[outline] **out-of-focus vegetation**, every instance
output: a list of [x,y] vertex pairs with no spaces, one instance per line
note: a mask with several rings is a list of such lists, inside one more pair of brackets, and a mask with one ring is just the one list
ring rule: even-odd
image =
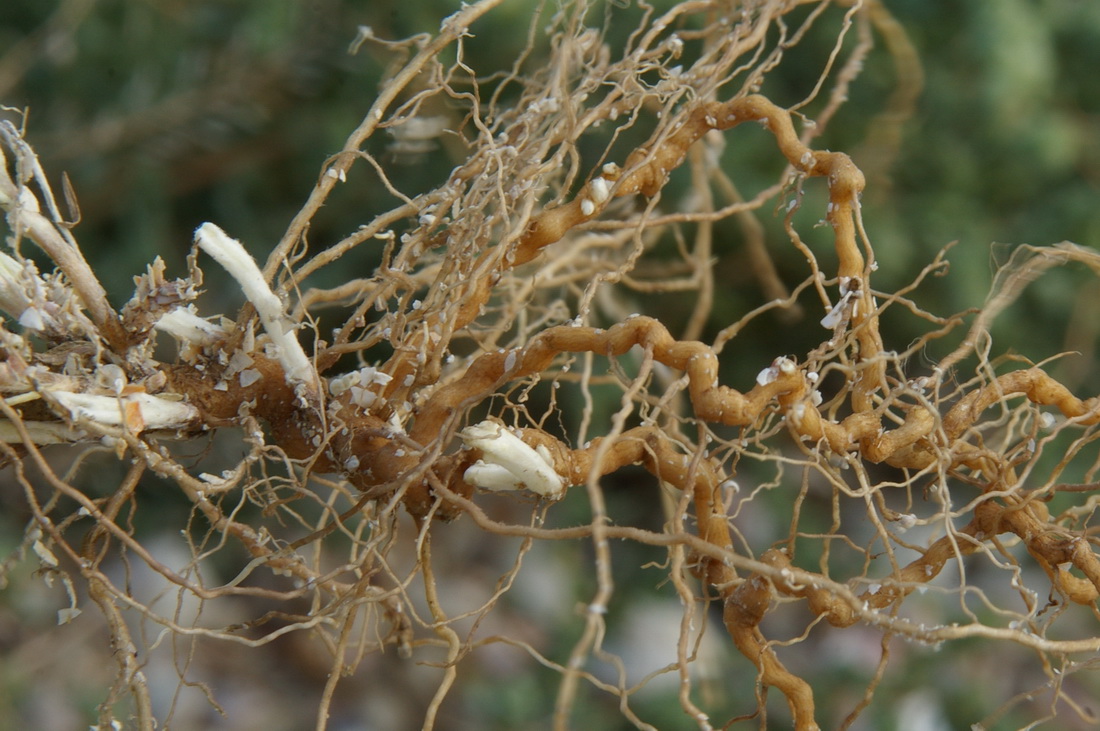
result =
[[[117,297],[128,296],[131,278],[155,251],[181,267],[196,223],[213,218],[254,246],[276,240],[310,188],[320,160],[337,150],[395,64],[391,53],[368,44],[355,56],[347,53],[359,26],[369,26],[377,37],[396,39],[434,30],[453,9],[449,2],[351,3],[337,0],[133,3],[120,0],[49,2],[12,0],[0,12],[0,97],[7,106],[30,110],[28,136],[48,170],[68,173],[83,216],[81,239],[93,264]],[[874,201],[865,212],[881,257],[883,290],[902,283],[950,241],[953,274],[935,285],[946,312],[981,304],[995,267],[1015,244],[1100,241],[1100,216],[1096,212],[1100,172],[1100,79],[1090,71],[1100,66],[1100,6],[1078,0],[925,3],[918,0],[895,0],[887,3],[917,47],[927,80],[912,119],[903,125],[900,152],[889,169],[879,167],[880,147],[859,145],[896,82],[881,42],[826,139],[833,148],[850,150],[857,163],[880,176],[868,190]],[[1027,357],[1068,347],[1086,352],[1064,368],[1078,380],[1093,370],[1089,342],[1064,342],[1050,319],[1081,321],[1078,336],[1089,339],[1088,304],[1098,295],[1056,278],[1026,294],[1012,322],[1027,322],[1030,338],[1016,346]],[[554,9],[526,0],[509,3],[481,23],[475,32],[492,40],[493,55],[479,43],[471,66],[507,71],[526,41],[528,18]],[[392,153],[392,171],[402,183],[434,183],[457,163],[461,151],[439,149],[427,154]],[[790,104],[807,95],[818,65],[785,63],[763,89]],[[334,202],[325,222],[336,230],[388,196],[359,190]],[[754,161],[764,161],[759,177],[762,188],[775,164],[769,149],[728,152],[740,175],[752,176]],[[834,39],[823,34],[791,52],[810,59],[827,53]],[[802,265],[797,254],[779,240],[771,254],[796,270]],[[736,226],[726,221],[722,238],[736,240]],[[731,245],[725,262],[739,257]]]

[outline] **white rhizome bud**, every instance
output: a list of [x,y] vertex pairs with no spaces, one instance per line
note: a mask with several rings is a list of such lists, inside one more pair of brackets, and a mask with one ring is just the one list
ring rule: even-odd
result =
[[553,499],[560,497],[564,487],[564,482],[554,469],[550,452],[545,446],[532,448],[499,423],[488,421],[483,421],[478,424],[468,426],[460,432],[459,436],[467,447],[479,449],[483,456],[465,471],[464,478],[466,482],[480,488],[495,491],[513,491],[525,489],[541,496]]

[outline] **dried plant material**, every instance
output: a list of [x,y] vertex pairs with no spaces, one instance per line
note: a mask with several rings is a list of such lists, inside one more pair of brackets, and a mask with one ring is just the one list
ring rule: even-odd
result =
[[[605,696],[628,724],[653,729],[644,705],[668,675],[684,722],[700,728],[851,725],[908,652],[898,642],[1026,647],[1051,716],[1063,702],[1091,720],[1066,677],[1089,667],[1100,641],[1093,627],[1100,575],[1093,528],[1100,399],[1070,391],[1045,365],[995,357],[991,323],[1042,272],[1075,263],[1100,273],[1100,255],[1075,244],[1019,248],[978,313],[926,313],[907,296],[944,267],[941,255],[896,293],[876,290],[876,236],[863,224],[863,191],[875,185],[845,152],[826,149],[821,139],[863,68],[877,33],[894,55],[900,85],[869,142],[892,150],[922,77],[905,34],[880,2],[679,3],[661,14],[648,7],[616,47],[593,2],[558,3],[533,25],[528,47],[509,74],[485,74],[466,65],[472,25],[503,3],[480,0],[444,19],[437,34],[389,42],[363,26],[352,47],[396,54],[391,76],[343,148],[323,164],[307,199],[263,264],[213,222],[197,228],[187,276],[172,279],[158,256],[117,314],[58,209],[35,153],[12,124],[0,128],[0,199],[10,230],[10,251],[0,255],[0,445],[35,515],[25,543],[47,578],[68,581],[59,624],[83,622],[81,595],[102,612],[119,678],[100,712],[103,726],[125,696],[140,728],[170,724],[143,671],[167,644],[182,688],[195,685],[189,663],[228,645],[252,652],[287,638],[307,638],[324,683],[314,699],[318,729],[327,726],[337,690],[364,663],[416,664],[431,683],[412,725],[438,727],[466,672],[497,650],[559,678],[539,711],[558,729],[579,726],[590,698]],[[657,572],[648,586],[677,607],[665,663],[637,682],[615,633],[644,600],[622,589],[617,574],[636,564]],[[729,218],[743,225],[766,300],[745,313],[721,311],[713,225]],[[823,25],[836,40],[807,99],[788,108],[765,83],[795,45]],[[183,561],[168,560],[138,528],[160,518],[138,486],[145,474],[190,506]],[[333,190],[368,179],[392,201],[343,238],[317,233]],[[778,176],[750,198],[733,185],[722,150],[763,128]],[[875,656],[852,652],[862,688],[850,698],[831,699],[810,668],[825,650],[871,637]],[[809,299],[820,313],[789,325],[817,342],[799,353],[738,350],[747,324],[775,331],[775,311],[797,312]],[[541,560],[576,580],[547,588],[581,609],[549,630],[522,589]],[[762,251],[765,235],[745,220],[776,210],[790,241],[805,263],[802,282],[784,282]],[[465,154],[440,184],[417,189],[399,176],[399,155],[420,155],[453,138]],[[219,312],[202,290],[203,251],[233,279],[241,310]],[[95,493],[77,488],[83,460],[104,449],[124,469],[118,485]],[[896,342],[881,322],[904,310],[926,331],[916,342]],[[150,569],[160,588],[145,597],[126,580],[135,565]],[[955,337],[963,340],[928,369],[915,356]],[[706,652],[741,662],[718,680],[706,669]],[[78,457],[63,474],[43,447],[62,444]],[[55,265],[41,271],[21,250],[30,239]],[[741,359],[748,383],[729,383],[722,366]],[[833,249],[803,241],[815,218]],[[621,513],[615,490],[629,490],[639,513]],[[688,314],[660,297],[689,292]],[[375,158],[371,138],[381,137],[394,158]],[[526,58],[545,41],[546,61]]]

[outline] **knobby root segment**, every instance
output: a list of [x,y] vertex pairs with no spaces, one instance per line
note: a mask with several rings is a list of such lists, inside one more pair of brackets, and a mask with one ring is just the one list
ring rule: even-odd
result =
[[[771,408],[783,408],[793,434],[826,443],[837,453],[860,450],[869,461],[921,468],[947,454],[958,455],[950,468],[992,469],[988,456],[976,455],[962,440],[966,427],[978,419],[984,409],[1017,393],[1037,404],[1058,406],[1066,416],[1096,420],[1094,405],[1079,401],[1042,371],[1033,369],[1011,373],[960,400],[942,421],[927,407],[912,407],[903,425],[886,432],[874,413],[857,414],[838,424],[824,420],[811,398],[806,375],[789,360],[776,367],[775,380],[761,384],[744,394],[717,383],[717,355],[704,343],[676,341],[657,320],[636,316],[607,330],[566,326],[548,329],[520,354],[493,353],[480,357],[461,378],[436,393],[431,405],[419,414],[414,437],[426,437],[444,426],[466,400],[490,394],[505,380],[542,373],[560,353],[591,352],[615,358],[640,345],[659,363],[687,372],[693,411],[700,420],[747,427]],[[938,575],[948,561],[979,550],[984,541],[1006,531],[1020,536],[1059,588],[1077,603],[1093,602],[1100,583],[1100,562],[1084,540],[1055,539],[1042,529],[1045,508],[1041,502],[998,504],[991,500],[980,504],[973,522],[954,536],[942,538],[879,590],[865,593],[859,599],[870,609],[886,609]],[[661,430],[645,427],[623,433],[607,449],[600,438],[584,449],[572,450],[539,430],[521,430],[522,439],[548,449],[557,471],[570,484],[581,484],[630,464],[641,464],[662,480],[692,494],[701,538],[726,551],[732,548],[725,507],[717,500],[721,474],[709,463],[680,453]],[[776,687],[788,697],[800,728],[813,728],[813,696],[805,683],[787,671],[759,632],[757,612],[765,611],[773,584],[760,574],[737,586],[732,568],[708,558],[700,575],[726,599],[726,623],[738,648],[758,666],[763,684]],[[848,627],[860,618],[847,599],[812,583],[779,583],[782,593],[806,598],[811,609],[837,627]],[[778,569],[790,569],[790,559],[780,551],[768,551],[762,560]],[[1083,572],[1088,579],[1074,577],[1063,564],[1070,564]],[[938,424],[946,440],[933,434]],[[992,483],[990,489],[1003,489],[1004,484]]]
[[775,136],[780,151],[801,175],[826,178],[830,193],[826,219],[834,230],[839,279],[855,302],[851,309],[851,327],[857,338],[860,356],[869,365],[853,386],[853,399],[861,412],[871,408],[872,394],[885,386],[885,363],[876,357],[883,351],[877,320],[877,309],[867,283],[870,271],[863,257],[857,235],[858,199],[865,186],[864,176],[845,153],[812,150],[800,142],[789,113],[759,94],[726,101],[702,104],[688,114],[677,129],[629,155],[624,168],[607,164],[599,176],[594,177],[572,201],[536,215],[518,241],[501,244],[509,250],[505,257],[497,250],[485,253],[483,257],[497,256],[498,266],[473,268],[484,273],[467,281],[460,305],[445,323],[440,314],[426,316],[422,330],[382,368],[395,378],[384,395],[394,397],[407,377],[417,372],[416,354],[424,351],[431,333],[445,329],[453,333],[469,325],[484,308],[503,269],[516,267],[534,260],[546,247],[559,241],[572,229],[598,216],[613,198],[637,194],[652,198],[660,192],[672,170],[680,166],[692,145],[710,130],[727,131],[746,121],[762,122]]
[[772,599],[772,587],[767,578],[757,575],[744,582],[726,598],[723,611],[723,619],[726,627],[739,651],[757,667],[761,684],[779,689],[787,699],[798,731],[816,731],[819,727],[816,722],[814,713],[815,705],[812,690],[806,682],[786,669],[778,659],[773,648],[769,646],[758,626],[768,610]]

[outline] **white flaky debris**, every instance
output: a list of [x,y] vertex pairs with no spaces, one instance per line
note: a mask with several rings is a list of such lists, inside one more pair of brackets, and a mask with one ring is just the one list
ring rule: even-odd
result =
[[37,307],[32,306],[25,309],[18,319],[18,324],[27,329],[40,331],[46,329],[47,324],[46,313]]
[[846,292],[837,302],[827,314],[820,321],[821,326],[832,331],[842,320],[851,299],[851,295]]
[[25,328],[32,330],[44,330],[53,322],[53,318],[43,306],[43,302],[35,303],[34,292],[45,292],[47,285],[30,262],[21,262],[0,251],[0,309],[17,319],[18,323]]
[[847,317],[857,317],[860,289],[860,279],[851,277],[840,277],[840,288],[841,296],[829,312],[824,316],[820,322],[823,328],[833,330]]
[[762,370],[757,376],[756,380],[759,386],[765,386],[777,380],[780,374],[789,375],[793,373],[797,370],[797,366],[795,362],[785,357],[779,357],[774,360],[770,366]]
[[59,562],[55,554],[40,540],[36,539],[32,545],[32,549],[39,558],[42,564],[47,567],[54,568],[58,566]]
[[601,204],[608,200],[610,196],[610,184],[608,180],[602,176],[598,176],[592,180],[589,187],[594,203]]
[[146,430],[178,429],[185,428],[198,422],[199,414],[196,408],[184,402],[167,400],[147,393],[136,393],[120,397],[71,392],[60,390],[52,390],[47,393],[69,412],[70,418],[76,422],[87,422],[106,427],[117,427],[134,423],[134,416],[126,411],[136,405],[141,422]]
[[245,369],[240,372],[239,377],[239,381],[242,388],[247,388],[256,383],[262,379],[262,374],[260,371],[253,369]]
[[425,141],[439,137],[445,132],[448,125],[448,118],[444,116],[414,116],[404,120],[401,124],[389,127],[387,131],[395,138],[402,141]]
[[462,429],[459,435],[467,447],[481,450],[483,457],[465,471],[464,478],[466,482],[480,488],[495,491],[527,490],[541,496],[553,499],[560,497],[564,487],[563,480],[553,468],[551,455],[545,447],[532,448],[500,424],[488,420]]
[[77,617],[82,613],[82,610],[76,607],[71,607],[58,610],[57,615],[57,621],[58,625],[62,625],[67,624]]
[[104,388],[115,394],[121,394],[127,385],[127,377],[125,372],[120,366],[113,364],[103,364],[97,370],[95,376],[96,383],[99,387]]
[[294,336],[295,325],[286,315],[282,301],[268,286],[257,264],[238,241],[229,237],[224,231],[214,224],[207,222],[198,227],[195,233],[195,240],[199,247],[217,261],[240,285],[245,296],[253,305],[274,347],[276,357],[283,367],[287,381],[292,385],[301,384],[316,391],[317,375],[312,364],[301,345]]
[[223,339],[227,334],[226,330],[220,326],[198,316],[193,310],[193,306],[177,308],[163,315],[154,326],[156,330],[167,333],[179,340],[201,346],[208,345]]
[[392,376],[379,370],[373,366],[366,366],[354,371],[332,378],[329,382],[329,392],[333,397],[337,397],[349,390],[351,402],[363,408],[370,408],[378,398],[376,393],[370,390],[370,386],[377,385],[385,386],[392,380]]

